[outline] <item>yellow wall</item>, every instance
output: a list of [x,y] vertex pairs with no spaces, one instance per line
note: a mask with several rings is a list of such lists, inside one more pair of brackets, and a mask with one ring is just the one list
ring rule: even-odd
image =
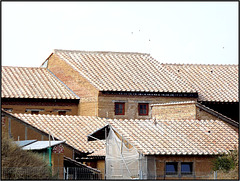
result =
[[101,171],[101,174],[103,180],[105,177],[105,160],[98,160],[97,163],[97,169]]
[[76,94],[80,97],[80,100],[79,115],[88,116],[97,116],[97,101],[98,93],[99,91],[91,84],[90,84],[88,80],[82,76],[76,71],[68,64],[57,56],[53,54],[49,59],[47,68],[52,72],[63,82]]
[[[100,94],[99,97],[98,109],[99,113],[99,117],[105,117],[113,119],[113,118],[120,119],[148,119],[152,117],[152,113],[150,105],[152,104],[156,104],[172,102],[189,101],[196,101],[196,98],[190,98],[186,97],[182,98],[178,97],[168,97],[148,96],[137,96],[117,95],[106,95]],[[115,102],[120,101],[125,101],[125,115],[115,115],[114,108],[114,104],[115,106],[114,100]],[[147,116],[139,116],[138,113],[138,103],[145,103],[149,103],[149,115]]]
[[54,109],[69,109],[72,111],[66,112],[66,115],[78,115],[78,105],[66,106],[55,106],[53,102],[51,107],[49,104],[46,104],[46,106],[34,105],[27,105],[23,104],[19,105],[14,105],[14,103],[8,102],[8,105],[4,105],[4,101],[2,104],[2,108],[11,108],[13,109],[12,113],[23,113],[21,114],[27,113],[31,113],[31,111],[29,111],[25,112],[26,109],[44,109],[44,111],[40,111],[39,114],[46,114],[57,115],[58,113],[59,112],[54,112]]
[[181,119],[185,120],[190,119],[196,119],[196,108],[195,103],[180,103],[178,104],[160,105],[154,105],[152,108],[152,117],[155,117],[156,119],[171,120],[171,119],[175,120],[181,120]]
[[[207,179],[207,177],[205,176],[209,176],[208,180],[209,179],[213,179],[213,175],[212,170],[213,167],[212,162],[216,157],[212,156],[188,156],[190,155],[182,156],[176,156],[172,155],[174,156],[157,156],[155,157],[156,169],[156,175],[158,175],[157,179],[163,179],[164,177],[165,163],[168,162],[193,162],[193,172],[195,173],[195,177],[198,179]],[[166,174],[165,179],[178,179],[179,176],[178,175],[174,176],[167,175]],[[194,175],[182,175],[182,179],[193,179],[194,177]],[[180,168],[180,166],[178,171],[181,172]]]

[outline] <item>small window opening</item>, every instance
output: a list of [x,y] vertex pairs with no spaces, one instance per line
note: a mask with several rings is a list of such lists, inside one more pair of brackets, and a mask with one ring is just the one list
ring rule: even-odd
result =
[[178,171],[178,162],[167,162],[166,165],[166,175],[177,175]]
[[125,113],[125,103],[121,102],[115,102],[115,115],[124,115]]
[[66,115],[66,111],[58,111],[58,115]]
[[181,165],[181,174],[185,175],[190,174],[194,173],[193,172],[193,163],[191,162],[182,162]]
[[39,114],[39,111],[31,111],[31,114],[37,114],[35,115]]
[[149,104],[147,103],[139,103],[138,107],[138,111],[139,115],[143,116],[147,116],[148,114],[149,108]]

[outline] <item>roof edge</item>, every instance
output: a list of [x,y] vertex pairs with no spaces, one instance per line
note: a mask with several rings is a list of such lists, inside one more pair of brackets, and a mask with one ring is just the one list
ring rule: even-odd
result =
[[239,128],[239,123],[224,115],[206,106],[199,103],[196,103],[196,106],[201,109],[217,117],[233,126],[237,128]]
[[73,52],[86,53],[90,53],[94,54],[94,53],[98,54],[96,53],[103,54],[135,54],[146,55],[150,56],[150,53],[133,52],[124,52],[123,50],[123,52],[107,51],[94,51],[78,50],[74,50],[58,49],[54,49],[54,53],[56,53],[58,51]]
[[51,71],[47,68],[45,69],[48,71],[58,80],[72,93],[74,94],[72,95],[74,95],[79,99],[81,98],[76,94],[63,82]]
[[169,65],[184,66],[238,66],[238,64],[200,64],[194,63],[196,64],[186,63],[162,63],[160,64],[164,66],[165,65]]
[[[12,113],[10,113],[1,109],[1,114],[5,114],[5,115],[9,116],[19,122],[21,122],[26,125],[35,129],[39,132],[48,136],[50,134],[46,132],[41,130],[36,127],[32,125],[31,125],[23,120],[19,118]],[[88,152],[84,152],[79,150],[65,142],[64,143],[65,145],[69,147],[80,153],[90,153]],[[53,138],[60,141],[64,141],[63,140],[59,140],[58,138],[53,135],[54,136],[50,135],[53,137],[55,137]],[[15,113],[18,114],[22,114],[20,113]]]

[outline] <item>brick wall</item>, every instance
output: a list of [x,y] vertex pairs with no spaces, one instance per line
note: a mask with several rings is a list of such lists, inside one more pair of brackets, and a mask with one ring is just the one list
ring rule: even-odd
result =
[[172,120],[176,119],[180,120],[181,119],[196,119],[196,108],[195,103],[180,103],[178,104],[172,104],[160,105],[156,105],[152,106],[152,117],[154,117],[157,119],[169,120],[174,119]]
[[[150,106],[151,104],[166,103],[174,101],[174,102],[187,101],[196,101],[196,98],[180,97],[168,97],[148,96],[137,96],[117,95],[106,95],[100,94],[99,97],[98,101],[99,101],[98,105],[99,117],[107,117],[113,119],[113,118],[120,119],[148,119],[152,117],[152,111]],[[114,104],[114,103],[120,101],[126,102],[125,103],[125,115],[115,115]],[[141,103],[149,103],[149,115],[147,116],[139,116],[138,113],[138,104]]]
[[66,115],[78,115],[78,106],[39,106],[27,105],[29,106],[23,105],[2,105],[2,108],[10,108],[14,110],[10,113],[31,113],[31,111],[30,110],[26,111],[26,109],[42,109],[45,111],[40,111],[39,114],[45,114],[58,115],[58,112],[54,111],[55,109],[60,110],[70,109],[69,113],[67,110]]
[[[155,156],[156,170],[157,178],[159,179],[163,179],[164,177],[165,166],[166,162],[178,162],[178,174],[173,176],[167,175],[166,174],[165,179],[177,179],[181,177],[183,179],[193,179],[194,177],[198,179],[207,179],[207,177],[211,179],[213,179],[212,161],[217,157],[207,155],[203,156],[193,156],[189,155],[183,156],[178,156],[172,155],[170,156]],[[182,163],[180,162],[192,162],[193,164],[193,170],[194,174],[192,175],[182,175],[180,174],[181,170],[180,164]]]
[[49,59],[47,68],[51,71],[63,82],[76,94],[80,97],[80,105],[78,114],[80,115],[87,116],[93,116],[97,115],[97,108],[96,110],[98,93],[99,92],[94,86],[87,81],[87,79],[82,76],[76,71],[68,64],[57,56],[53,54]]

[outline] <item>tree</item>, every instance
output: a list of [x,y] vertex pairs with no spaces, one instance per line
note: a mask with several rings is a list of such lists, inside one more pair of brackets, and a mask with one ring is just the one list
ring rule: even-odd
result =
[[29,151],[23,150],[16,144],[14,142],[11,138],[9,138],[7,133],[6,132],[2,132],[2,145],[1,149],[2,153],[1,152],[2,166],[2,179],[51,179],[51,169],[48,165],[42,158],[39,154]]

